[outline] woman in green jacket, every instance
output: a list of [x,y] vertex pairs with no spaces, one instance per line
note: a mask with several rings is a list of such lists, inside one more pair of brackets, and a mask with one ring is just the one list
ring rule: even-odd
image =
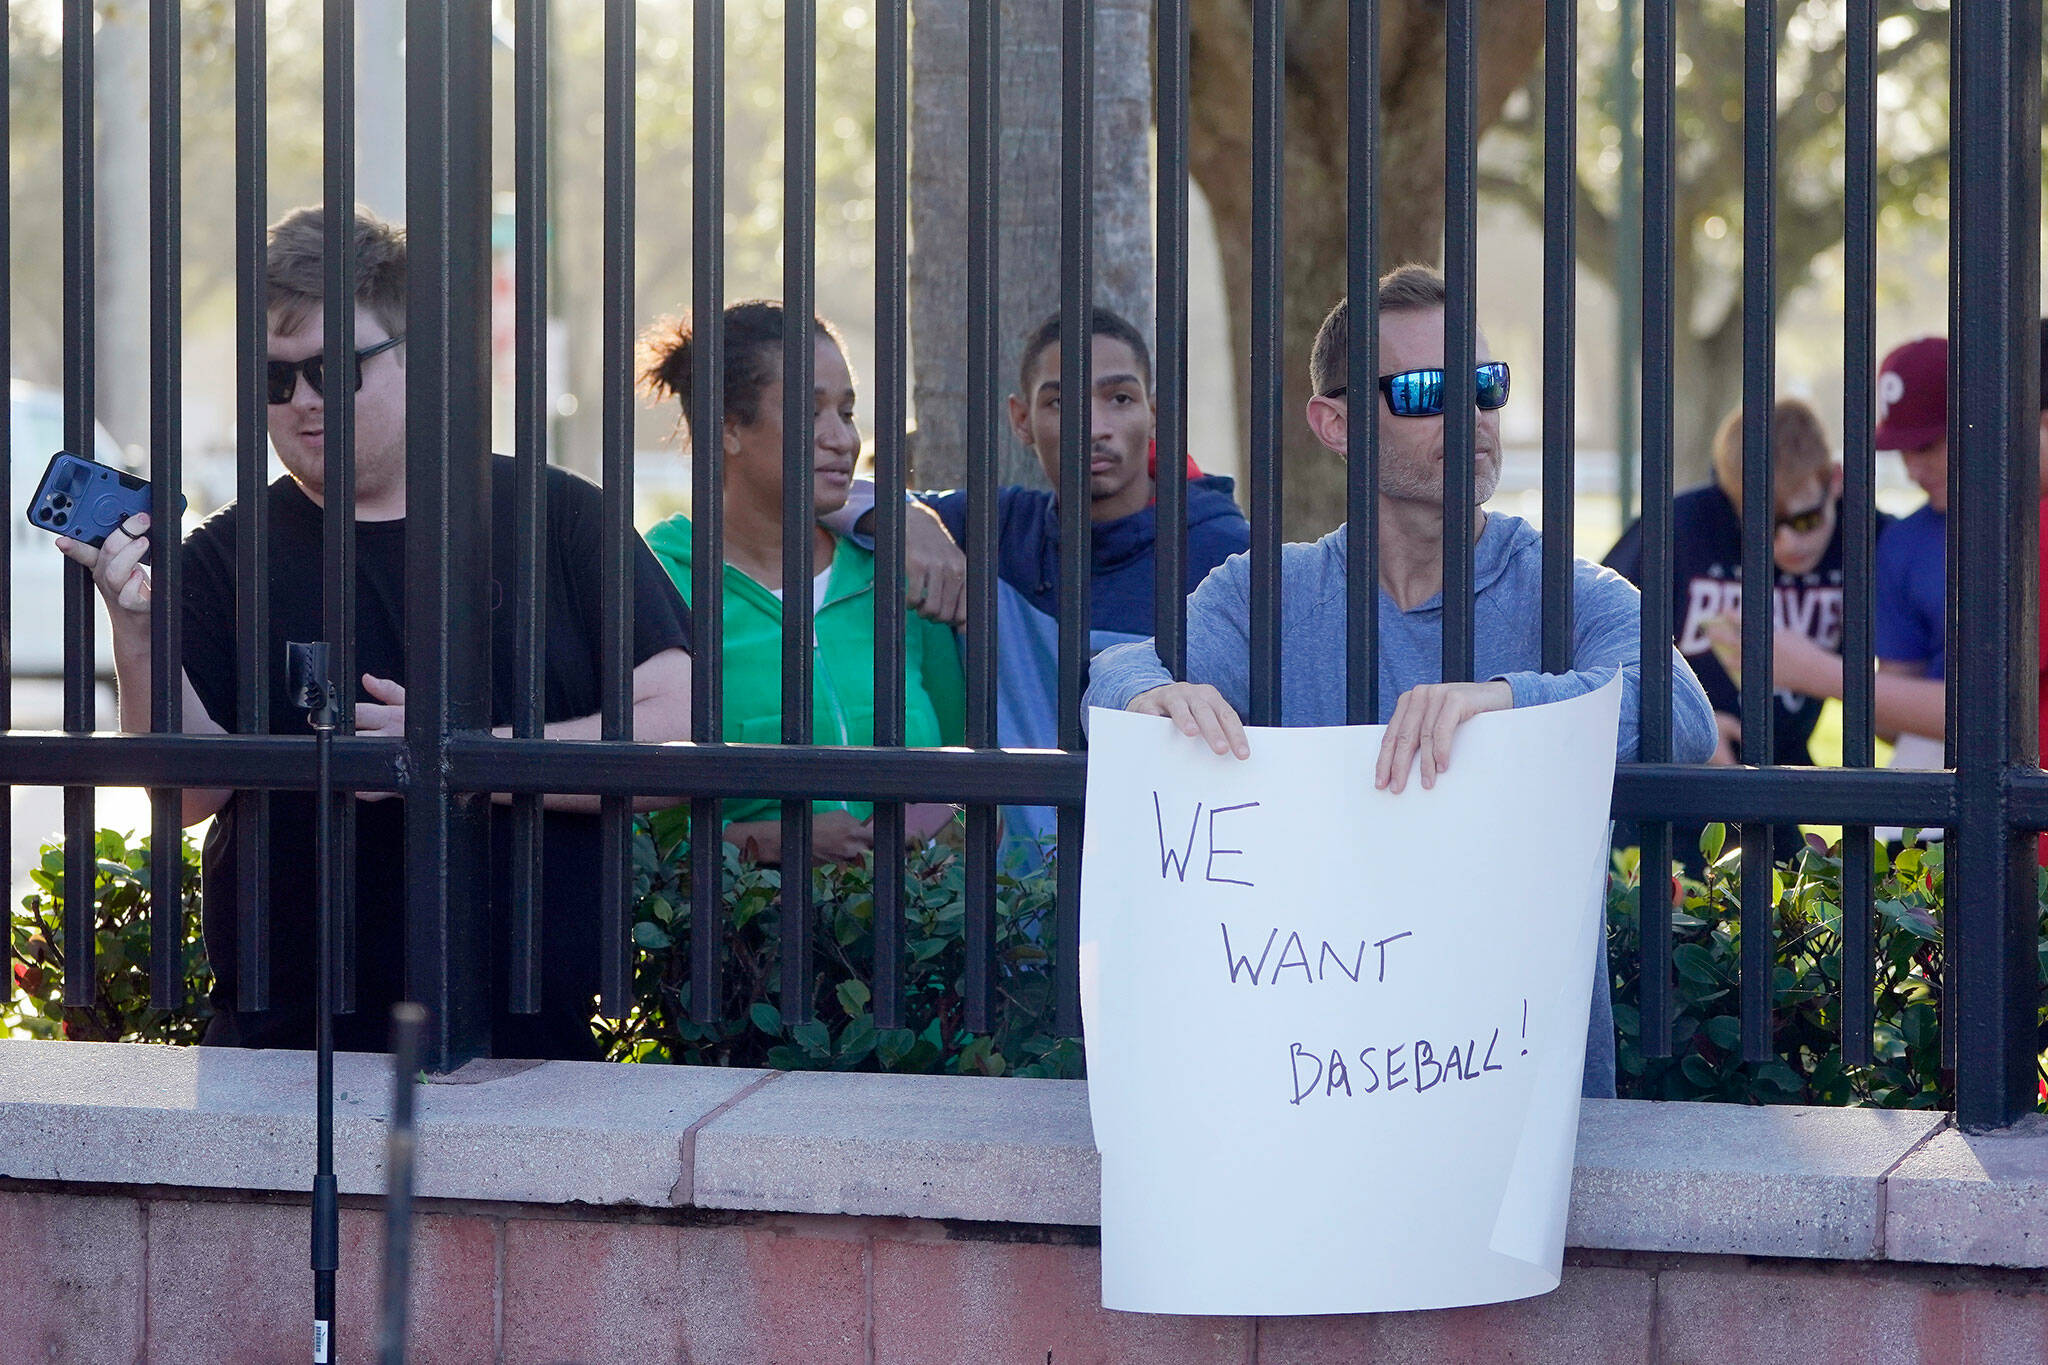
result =
[[[724,312],[723,454],[723,738],[729,742],[778,743],[781,739],[783,407],[781,363],[784,323],[780,302],[756,300],[732,304]],[[813,740],[817,744],[870,745],[874,735],[874,559],[871,552],[814,524],[813,565],[822,566],[813,583]],[[815,424],[811,494],[817,515],[836,510],[846,500],[860,449],[853,380],[836,330],[818,318],[814,354]],[[908,616],[903,650],[906,676],[905,739],[914,748],[963,742],[964,684],[956,638],[950,629],[913,613]],[[692,367],[697,349],[688,319],[660,324],[644,340],[643,384],[652,394],[677,399],[693,448]],[[856,861],[873,846],[872,806],[867,802],[815,802],[813,850],[818,861]],[[737,798],[726,803],[724,838],[759,863],[780,863],[779,803]],[[687,601],[691,592],[692,538],[689,518],[678,514],[655,527],[646,538]],[[951,807],[910,807],[905,824],[913,841],[928,839],[951,817]],[[687,816],[679,808],[656,820],[674,830]]]

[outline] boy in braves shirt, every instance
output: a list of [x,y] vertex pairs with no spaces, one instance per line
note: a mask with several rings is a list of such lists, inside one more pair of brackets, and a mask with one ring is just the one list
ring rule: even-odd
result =
[[[1809,741],[1821,714],[1821,700],[1784,690],[1777,691],[1772,754],[1744,754],[1740,746],[1740,686],[1717,657],[1709,633],[1716,623],[1739,617],[1742,603],[1742,490],[1741,409],[1723,418],[1712,447],[1715,482],[1680,494],[1674,501],[1674,618],[1677,646],[1700,680],[1715,710],[1719,739],[1712,763],[1812,764]],[[1774,457],[1773,622],[1779,632],[1797,635],[1831,654],[1839,654],[1843,619],[1843,540],[1839,516],[1842,473],[1826,431],[1813,408],[1797,398],[1783,398],[1773,407],[1771,443]],[[1641,525],[1631,525],[1607,556],[1604,563],[1641,586],[1643,547]],[[1677,831],[1676,848],[1689,860],[1698,832]],[[1781,857],[1797,846],[1797,829],[1778,830]]]

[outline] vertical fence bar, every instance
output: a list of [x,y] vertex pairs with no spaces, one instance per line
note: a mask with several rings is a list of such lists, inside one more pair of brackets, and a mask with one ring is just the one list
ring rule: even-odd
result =
[[[784,147],[783,524],[782,528],[783,636],[782,742],[806,746],[812,739],[812,590],[815,513],[813,509],[815,305],[816,0],[785,0]],[[812,824],[809,801],[783,801],[781,814],[782,1014],[787,1023],[811,1019]]]
[[[692,292],[693,335],[691,460],[692,472],[692,739],[699,744],[722,740],[722,607],[723,337],[725,0],[695,0],[693,15]],[[719,800],[699,796],[691,801],[690,848],[692,912],[690,1015],[694,1022],[707,1023],[719,1018],[723,919],[723,847]]]
[[[1746,9],[1744,82],[1743,387],[1742,613],[1743,685],[1740,692],[1743,757],[1750,765],[1774,763],[1772,663],[1775,510],[1771,436],[1775,386],[1775,295],[1774,238],[1776,79],[1776,10],[1753,4]],[[1774,826],[1750,821],[1741,827],[1741,1014],[1743,1059],[1759,1063],[1772,1057],[1772,988],[1775,938],[1773,908]]]
[[[66,448],[89,459],[95,452],[95,368],[93,11],[90,0],[65,0],[62,22],[63,337],[63,423]],[[66,787],[63,794],[64,824],[63,894],[66,961],[62,1001],[67,1008],[97,1003],[95,936],[96,871],[94,793],[91,787]],[[97,606],[90,572],[68,560],[64,567],[64,729],[84,733],[95,729],[96,696],[94,619]]]
[[2035,677],[2027,645],[2037,600],[2032,567],[2038,547],[2033,482],[2013,475],[2035,469],[2038,418],[2041,47],[2041,7],[1959,0],[1952,21],[1959,77],[1951,104],[1952,183],[1957,187],[1950,257],[1971,264],[1956,274],[1958,321],[1951,367],[1951,422],[1957,433],[1954,583],[1970,609],[1971,629],[1956,633],[1960,667],[1951,690],[1958,807],[1948,878],[1951,935],[1964,951],[1950,978],[1957,1043],[1957,1117],[1967,1131],[2011,1124],[2035,1105],[2037,978],[2034,837],[2009,819],[2010,783],[2018,769],[2035,767]]
[[[1868,768],[1874,765],[1873,591],[1875,527],[1875,454],[1871,447],[1874,409],[1875,327],[1875,241],[1876,23],[1875,0],[1848,0],[1846,24],[1845,123],[1845,299],[1843,444],[1845,455],[1843,518],[1845,596],[1842,643],[1844,675],[1843,758],[1848,767]],[[1842,1042],[1846,1064],[1867,1065],[1873,1061],[1874,926],[1872,828],[1868,825],[1845,826],[1842,838]]]
[[[632,701],[633,583],[633,391],[635,244],[636,0],[606,0],[604,14],[603,189],[602,523],[601,736],[607,740],[631,740],[633,733]],[[599,975],[602,1013],[621,1019],[632,1009],[633,947],[632,939],[631,800],[608,796],[600,802]]]
[[[1615,251],[1617,280],[1639,282],[1642,276],[1642,137],[1637,120],[1643,92],[1635,73],[1638,45],[1637,24],[1639,0],[1617,0],[1617,47],[1604,85],[1619,133],[1620,163]],[[1636,457],[1639,451],[1641,316],[1639,291],[1617,290],[1615,385],[1616,489],[1622,522],[1638,510]]]
[[1347,720],[1354,725],[1379,723],[1378,556],[1379,417],[1378,346],[1380,63],[1380,13],[1378,0],[1351,0],[1347,41],[1347,320],[1349,335],[1345,404],[1359,407],[1359,422],[1347,425],[1346,538],[1347,607]]
[[489,226],[490,34],[486,7],[409,0],[407,29],[408,297],[406,582],[407,744],[407,995],[430,1011],[423,1065],[441,1072],[490,1050],[489,802],[450,787],[446,749],[454,732],[488,730],[490,693],[489,580],[490,524],[488,230]]
[[[237,732],[263,735],[270,731],[270,684],[268,581],[267,404],[264,376],[268,334],[265,265],[265,208],[267,192],[267,18],[262,0],[237,0],[235,65],[236,455],[237,460],[236,543]],[[266,792],[244,791],[234,797],[236,830],[237,1008],[260,1011],[269,1007],[271,908],[269,894],[271,800]]]
[[[905,743],[905,599],[903,591],[907,400],[907,312],[908,6],[883,4],[877,12],[876,105],[876,340],[877,402],[875,458],[876,478],[874,745],[896,747]],[[874,809],[875,914],[872,1013],[877,1028],[897,1028],[902,1022],[902,963],[904,806],[885,802]]]
[[1189,212],[1188,195],[1189,82],[1191,31],[1186,0],[1159,0],[1157,11],[1157,137],[1155,402],[1157,414],[1156,513],[1157,534],[1154,623],[1157,653],[1174,678],[1185,677],[1186,514],[1187,358]]
[[1575,504],[1576,217],[1577,157],[1577,0],[1550,0],[1546,11],[1544,149],[1544,274],[1542,543],[1543,671],[1553,673],[1569,671],[1572,659]]
[[[151,263],[150,267],[152,610],[151,626],[152,730],[163,734],[183,730],[181,519],[182,456],[181,119],[180,5],[169,0],[153,0],[149,13]],[[184,1005],[184,935],[181,794],[174,789],[152,790],[150,958],[151,1008],[169,1010]],[[0,262],[8,259],[5,240],[0,238]],[[0,484],[0,507],[12,505]],[[0,673],[0,691],[8,686]]]
[[1473,674],[1475,470],[1477,456],[1476,367],[1476,126],[1477,48],[1472,0],[1446,0],[1445,247],[1446,292],[1444,386],[1442,679],[1447,682],[1470,680]]
[[[1059,729],[1061,749],[1078,751],[1083,745],[1080,704],[1091,639],[1092,524],[1088,480],[1092,400],[1091,356],[1094,273],[1093,243],[1094,19],[1091,0],[1064,0],[1062,33],[1061,374],[1060,478]],[[1080,867],[1083,813],[1079,806],[1062,806],[1058,809],[1056,1015],[1061,1034],[1078,1034],[1080,1025],[1078,961]]]
[[[1944,518],[1944,566],[1943,638],[1947,674],[1959,679],[1962,585],[1959,546],[1961,519],[1961,412],[1956,370],[1962,326],[1962,259],[1957,250],[1963,187],[1957,176],[1962,167],[1952,138],[1961,108],[1951,99],[1951,159],[1949,189],[1950,249],[1947,264],[1948,335],[1951,339],[1946,389],[1949,398],[1945,433],[1949,455],[1945,476],[1949,509]],[[1940,1068],[1955,1074],[1959,1040],[1957,983],[1971,947],[1959,929],[1959,910],[1954,899],[1964,883],[1959,876],[1949,902],[1943,953],[1934,985],[1940,1036]],[[1944,686],[1944,765],[1955,770],[1960,713],[1957,685]],[[1949,89],[1960,90],[1965,75],[1960,31],[1952,11],[1949,50]]]
[[[1673,0],[1645,0],[1643,15],[1643,156],[1644,172],[1642,258],[1642,514],[1643,562],[1638,757],[1645,762],[1668,762],[1671,755],[1673,547],[1673,347],[1675,320],[1669,283],[1674,265],[1676,55]],[[1641,1042],[1646,1057],[1670,1057],[1673,1019],[1671,923],[1663,898],[1671,867],[1671,828],[1667,822],[1642,826],[1639,917],[1642,937]]]
[[[545,603],[547,426],[547,262],[548,206],[547,67],[549,43],[547,0],[517,0],[513,60],[515,243],[514,282],[514,443],[518,561],[514,577],[514,666],[518,681],[512,727],[516,738],[539,739],[544,729],[546,608]],[[541,1008],[540,913],[544,844],[541,796],[526,792],[514,796],[511,809],[511,842],[508,1007],[514,1013],[535,1013]]]
[[[998,739],[996,691],[999,419],[994,395],[1000,342],[998,253],[999,139],[999,5],[975,4],[968,9],[968,165],[967,360],[968,392],[967,517],[966,742],[975,749],[994,748]],[[993,805],[972,805],[967,812],[965,1011],[968,1029],[984,1033],[992,1027],[995,978],[997,815]],[[1056,946],[1063,955],[1073,949],[1064,942]]]
[[[14,309],[11,283],[12,201],[11,150],[11,98],[13,90],[11,52],[0,51],[0,73],[4,73],[4,89],[0,89],[0,374],[12,375],[11,321]],[[12,695],[13,681],[11,650],[12,630],[13,537],[0,535],[0,731],[13,729]],[[13,887],[12,786],[0,785],[0,886]],[[0,919],[0,1004],[13,999],[14,975],[11,903]],[[0,406],[0,449],[10,452],[4,467],[0,467],[0,507],[13,508],[14,490],[11,477],[13,429],[11,403]]]
[[[357,280],[354,234],[355,190],[355,0],[324,0],[324,269],[323,348],[327,381],[324,393],[323,638],[330,643],[331,676],[337,686],[336,734],[353,733],[356,682],[355,395],[358,385],[355,293]],[[333,801],[330,821],[315,837],[329,844],[327,894],[333,898],[331,916],[336,1012],[353,1009],[355,948],[354,800]]]
[[1283,535],[1282,475],[1279,453],[1284,425],[1283,203],[1285,178],[1283,153],[1285,36],[1282,6],[1255,6],[1252,21],[1252,67],[1251,180],[1252,184],[1251,269],[1250,510],[1251,514],[1250,723],[1269,726],[1283,724],[1281,559]]

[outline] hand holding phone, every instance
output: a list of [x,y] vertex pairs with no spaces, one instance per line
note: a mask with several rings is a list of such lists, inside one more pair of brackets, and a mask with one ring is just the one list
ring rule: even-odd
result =
[[147,633],[151,598],[151,578],[145,565],[150,547],[148,515],[139,513],[106,535],[98,547],[64,537],[56,541],[61,554],[88,570],[94,583],[107,604],[118,643],[123,624],[131,622]]

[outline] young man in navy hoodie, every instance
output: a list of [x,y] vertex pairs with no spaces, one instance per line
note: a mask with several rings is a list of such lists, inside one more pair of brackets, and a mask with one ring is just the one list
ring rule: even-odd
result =
[[[1021,356],[1018,389],[1007,400],[1011,430],[1038,458],[1053,489],[1003,487],[998,495],[998,739],[1004,747],[1058,747],[1058,637],[1060,526],[1057,493],[1060,477],[1060,315],[1056,312],[1031,331]],[[1100,306],[1091,311],[1090,509],[1093,544],[1090,592],[1091,652],[1153,636],[1157,527],[1152,446],[1157,424],[1149,347],[1135,326]],[[1231,479],[1201,474],[1189,465],[1185,591],[1192,591],[1217,564],[1248,547],[1248,524],[1233,500]],[[1052,809],[1014,807],[1005,809],[1005,855],[1035,866],[1056,831]],[[912,605],[926,616],[958,622],[962,579],[956,559],[954,570],[912,568]],[[914,494],[938,519],[956,546],[966,539],[967,498],[963,490]],[[872,489],[858,486],[845,509],[827,524],[852,532],[872,507]]]

